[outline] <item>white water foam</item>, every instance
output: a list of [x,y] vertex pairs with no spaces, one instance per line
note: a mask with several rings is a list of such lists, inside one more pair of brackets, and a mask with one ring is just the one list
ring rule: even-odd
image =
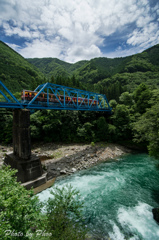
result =
[[111,240],[125,240],[125,238],[123,234],[121,232],[119,228],[115,223],[111,222],[111,225],[113,225],[113,232],[108,234],[110,235],[109,236]]
[[[67,184],[71,184],[72,187],[80,191],[81,195],[85,198],[88,194],[101,188],[100,192],[103,193],[107,193],[115,190],[121,188],[125,183],[125,178],[118,173],[116,176],[114,172],[103,172],[98,175],[86,175],[82,176],[74,175],[72,175],[71,179],[70,177],[67,183],[67,180],[63,181],[57,182],[58,183],[53,186],[63,187],[67,185]],[[39,194],[37,194],[42,202],[47,201],[49,197],[53,197],[52,196],[50,193],[51,188],[45,190]],[[104,181],[106,183],[103,185]]]
[[[123,229],[127,229],[126,228],[134,235],[135,239],[138,239],[137,235],[142,237],[145,240],[158,240],[159,238],[159,230],[158,225],[153,218],[152,211],[152,207],[149,205],[145,203],[141,203],[140,201],[137,206],[129,208],[123,207],[119,208],[117,217],[120,224],[122,225]],[[115,239],[118,240],[118,238]]]

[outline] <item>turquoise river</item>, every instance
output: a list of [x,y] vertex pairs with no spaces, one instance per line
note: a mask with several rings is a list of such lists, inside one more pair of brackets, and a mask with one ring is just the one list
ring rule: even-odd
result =
[[[145,154],[129,154],[113,160],[104,162],[92,168],[78,172],[72,175],[56,181],[55,185],[60,187],[69,184],[80,191],[81,196],[85,203],[84,208],[85,223],[90,230],[90,234],[94,236],[96,239],[126,240],[124,239],[137,240],[159,240],[159,226],[153,218],[152,211],[152,207],[159,207],[159,161]],[[51,195],[48,189],[38,194],[41,201],[47,200]]]

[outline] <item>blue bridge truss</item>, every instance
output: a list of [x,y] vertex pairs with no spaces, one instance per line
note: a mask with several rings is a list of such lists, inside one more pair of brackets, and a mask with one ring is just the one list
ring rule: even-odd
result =
[[73,88],[55,84],[49,83],[42,84],[37,87],[34,91],[27,90],[23,90],[21,94],[21,101],[18,101],[14,95],[10,92],[4,84],[0,80],[0,108],[9,108],[13,109],[17,108],[22,109],[26,108],[27,109],[45,109],[64,110],[97,111],[102,111],[106,112],[111,113],[111,108],[107,99],[105,95],[91,92]]

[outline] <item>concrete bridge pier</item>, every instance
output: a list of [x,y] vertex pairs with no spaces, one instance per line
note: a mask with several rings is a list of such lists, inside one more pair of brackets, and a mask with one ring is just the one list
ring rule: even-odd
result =
[[43,172],[40,159],[35,155],[31,154],[31,144],[30,123],[30,111],[26,109],[15,109],[13,113],[13,153],[7,154],[4,161],[6,165],[11,165],[11,167],[16,169],[18,170],[17,175],[17,180],[21,182],[28,189],[29,189],[33,186],[34,188],[46,183],[47,179],[46,178],[46,174],[44,173]]

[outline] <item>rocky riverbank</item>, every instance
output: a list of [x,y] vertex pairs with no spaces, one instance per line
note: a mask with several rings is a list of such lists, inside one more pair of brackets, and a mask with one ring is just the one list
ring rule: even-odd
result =
[[47,171],[47,175],[48,179],[50,179],[58,176],[71,174],[77,171],[88,168],[101,162],[105,161],[109,159],[113,159],[124,154],[131,152],[131,150],[116,144],[95,144],[95,146],[92,146],[87,144],[61,145],[51,144],[47,144],[39,148],[39,150],[35,148],[34,151],[40,158],[44,170]]
[[[110,159],[114,159],[124,154],[132,152],[131,150],[125,147],[115,144],[110,144],[98,143],[93,146],[89,144],[59,144],[49,143],[47,144],[39,143],[37,144],[33,144],[32,148],[32,152],[37,155],[40,159],[42,164],[43,169],[47,172],[47,176],[48,180],[55,177],[65,175],[71,174],[77,171],[88,168],[99,163]],[[13,151],[12,146],[4,146],[0,145],[0,164],[2,164],[6,153]]]

